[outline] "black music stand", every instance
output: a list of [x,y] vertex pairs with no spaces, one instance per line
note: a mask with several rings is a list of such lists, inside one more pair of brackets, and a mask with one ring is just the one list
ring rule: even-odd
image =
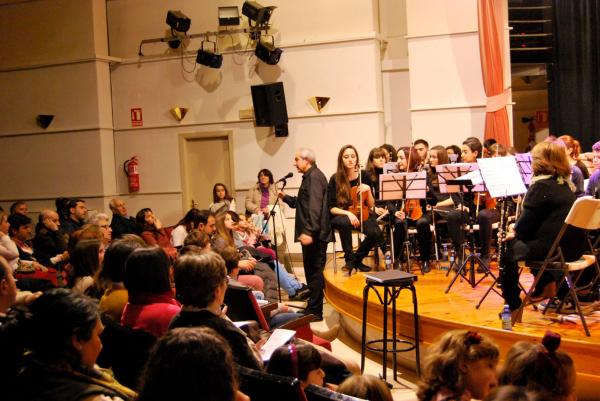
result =
[[532,166],[532,160],[531,153],[522,153],[520,154],[516,154],[515,157],[519,172],[524,183],[527,188],[531,183],[531,179],[533,175]]
[[[475,208],[472,202],[474,192],[482,192],[486,190],[477,163],[457,163],[459,164],[444,165],[436,166],[441,192],[455,193],[459,191],[462,199],[462,193],[467,192],[469,201],[468,210],[468,230],[467,243],[469,250],[469,254],[458,268],[445,293],[448,293],[458,278],[464,279],[474,288],[489,275],[496,277],[490,272],[489,268],[475,252],[474,221],[475,223]],[[484,270],[484,274],[478,281],[474,275],[476,271],[475,264],[476,260],[479,264],[480,268]],[[451,273],[452,265],[448,270],[447,275]],[[461,200],[461,206],[465,202]]]
[[[384,201],[386,202],[395,201],[418,200],[426,198],[426,171],[418,172],[381,174],[379,177],[379,201]],[[407,216],[405,216],[404,222],[406,233],[406,238],[403,244],[407,257],[407,272],[411,271],[410,246],[408,239],[408,229]],[[389,212],[390,236],[392,258],[395,262],[395,253],[393,237],[393,230],[395,223],[394,213]]]

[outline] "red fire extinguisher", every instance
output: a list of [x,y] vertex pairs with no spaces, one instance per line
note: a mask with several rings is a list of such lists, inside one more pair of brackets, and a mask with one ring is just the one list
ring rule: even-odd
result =
[[138,168],[139,161],[138,156],[134,156],[130,159],[125,161],[123,165],[124,171],[128,179],[128,186],[130,192],[138,192],[140,188]]

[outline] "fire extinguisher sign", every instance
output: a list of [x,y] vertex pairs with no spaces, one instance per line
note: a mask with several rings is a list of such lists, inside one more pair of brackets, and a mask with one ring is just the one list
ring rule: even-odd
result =
[[134,127],[143,126],[142,112],[142,108],[131,108],[130,113],[131,111],[131,125]]

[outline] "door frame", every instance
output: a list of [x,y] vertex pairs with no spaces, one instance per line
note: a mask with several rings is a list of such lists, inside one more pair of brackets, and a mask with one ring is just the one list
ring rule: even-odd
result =
[[233,130],[219,130],[215,131],[211,131],[187,133],[182,133],[178,135],[180,159],[180,163],[182,190],[182,203],[184,214],[191,208],[191,196],[189,191],[190,187],[188,179],[188,170],[187,166],[188,162],[187,153],[188,148],[187,147],[188,142],[192,140],[213,139],[221,139],[226,138],[228,142],[229,152],[229,163],[230,175],[229,179],[230,183],[230,191],[234,191],[235,187],[235,182],[233,135]]

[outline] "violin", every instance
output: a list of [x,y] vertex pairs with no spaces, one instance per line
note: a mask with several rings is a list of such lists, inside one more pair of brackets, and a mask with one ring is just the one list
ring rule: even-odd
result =
[[369,218],[369,210],[370,212],[368,190],[366,190],[361,193],[360,194],[358,190],[359,186],[353,186],[350,191],[350,198],[352,202],[348,209],[352,213],[363,222]]
[[417,220],[423,216],[423,212],[420,203],[421,202],[417,199],[411,199],[413,200],[408,200],[405,202],[404,209],[403,209],[407,218],[409,218],[413,220]]
[[486,209],[492,209],[496,208],[497,204],[497,200],[496,199],[491,197],[488,191],[483,192],[477,194],[479,195],[474,199],[475,205],[478,209],[482,206]]

